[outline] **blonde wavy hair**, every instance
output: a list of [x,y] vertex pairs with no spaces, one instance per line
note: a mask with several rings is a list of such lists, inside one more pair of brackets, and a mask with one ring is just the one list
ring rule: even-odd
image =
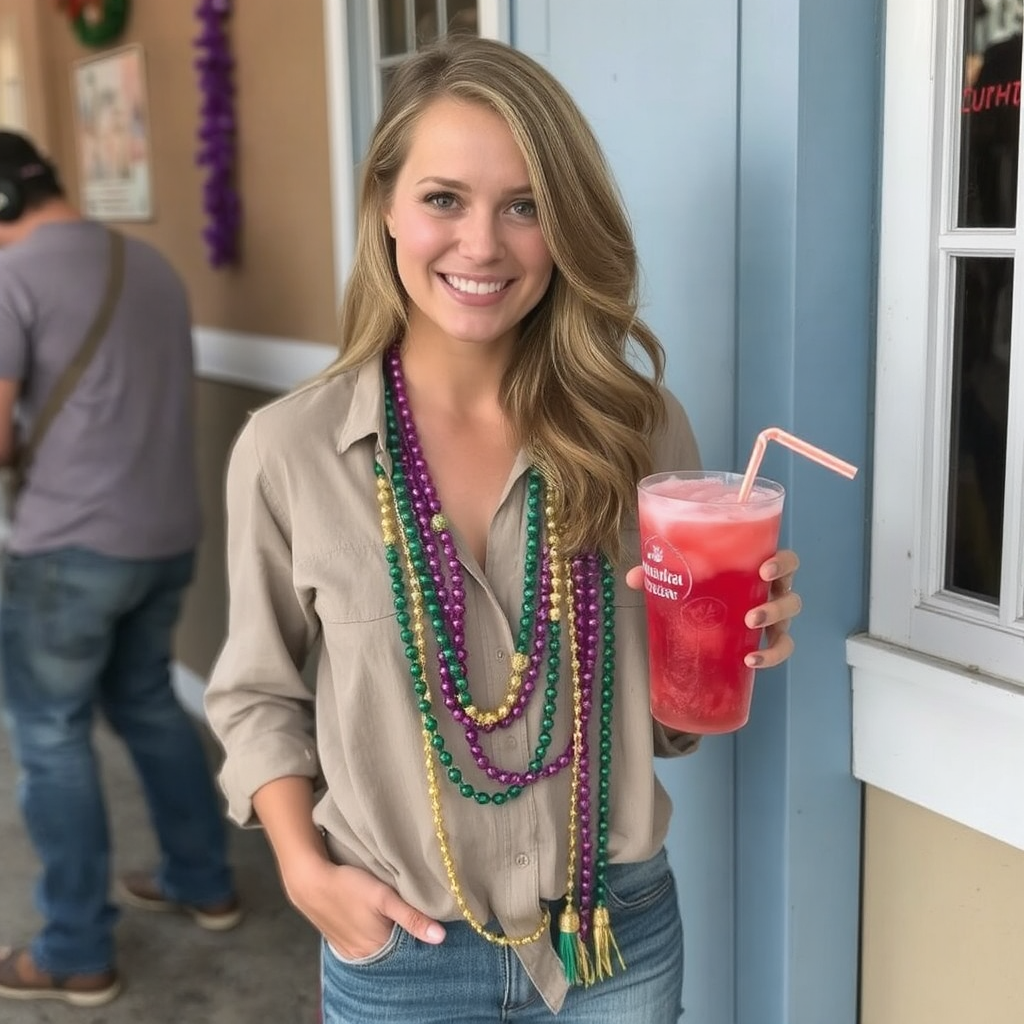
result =
[[[523,321],[520,339],[502,383],[500,398],[516,437],[549,484],[566,552],[601,549],[613,560],[620,556],[620,529],[635,507],[637,481],[652,470],[651,437],[664,421],[664,406],[659,388],[665,359],[659,341],[638,315],[638,261],[628,218],[597,140],[569,93],[538,63],[506,45],[483,39],[459,36],[422,50],[399,66],[374,133],[363,167],[355,260],[340,312],[341,355],[324,373],[330,377],[366,362],[403,336],[406,325],[406,296],[396,270],[393,241],[386,230],[385,213],[419,119],[429,104],[444,97],[486,105],[503,119],[524,155],[543,233],[556,267],[545,297]],[[631,348],[639,348],[649,360],[649,376],[630,365]]]

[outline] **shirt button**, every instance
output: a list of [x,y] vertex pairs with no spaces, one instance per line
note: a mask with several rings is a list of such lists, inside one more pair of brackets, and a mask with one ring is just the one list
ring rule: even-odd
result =
[[522,868],[528,867],[532,861],[527,853],[520,853],[515,858],[516,865]]

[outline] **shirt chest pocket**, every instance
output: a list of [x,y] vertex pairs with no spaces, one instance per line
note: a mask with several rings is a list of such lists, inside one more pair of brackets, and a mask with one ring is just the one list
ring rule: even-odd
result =
[[[361,624],[392,618],[396,615],[396,598],[403,596],[395,592],[382,543],[374,546],[354,546],[335,549],[316,559],[306,570],[311,585],[316,594],[314,605],[318,617],[323,623],[340,624]],[[408,582],[405,581],[404,591],[408,600]]]

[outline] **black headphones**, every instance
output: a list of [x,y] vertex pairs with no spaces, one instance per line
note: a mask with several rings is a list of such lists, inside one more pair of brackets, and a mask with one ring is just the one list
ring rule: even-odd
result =
[[15,166],[0,167],[0,222],[9,223],[18,220],[24,211],[25,201],[23,182],[30,179],[53,174],[52,169],[46,162],[39,160],[19,167]]

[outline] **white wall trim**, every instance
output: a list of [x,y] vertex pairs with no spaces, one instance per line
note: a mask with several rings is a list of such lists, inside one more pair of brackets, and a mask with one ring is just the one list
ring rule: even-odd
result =
[[252,387],[275,393],[283,392],[316,375],[336,358],[338,349],[322,343],[251,334],[205,327],[195,327],[193,334],[196,375],[201,378]]
[[323,8],[331,188],[335,281],[335,308],[340,308],[345,283],[349,273],[356,235],[356,181],[352,136],[352,101],[349,77],[349,47],[347,25],[347,0],[323,0]]
[[508,0],[478,0],[477,4],[479,21],[478,31],[481,37],[494,39],[507,43],[511,42],[511,32],[509,4]]
[[862,634],[847,640],[847,659],[853,671],[853,772],[857,779],[926,808],[1024,851],[1024,800],[1020,792],[1024,774],[1024,692],[1019,687],[933,659]]
[[171,678],[172,686],[180,702],[198,720],[205,722],[206,718],[203,700],[206,681],[186,666],[176,660],[171,667]]

